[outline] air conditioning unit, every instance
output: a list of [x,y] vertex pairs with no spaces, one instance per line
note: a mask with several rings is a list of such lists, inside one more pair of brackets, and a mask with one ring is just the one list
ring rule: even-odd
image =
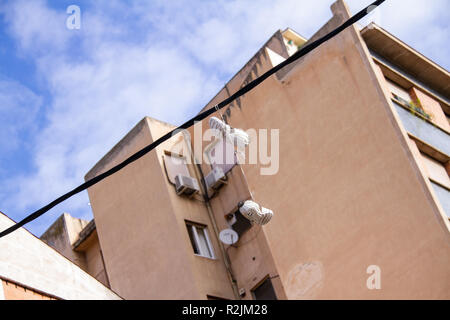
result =
[[216,190],[220,188],[223,184],[226,184],[226,176],[223,171],[220,167],[214,167],[214,169],[205,177],[205,181],[208,188],[214,189]]
[[175,183],[176,191],[177,195],[182,195],[182,194],[186,195],[191,196],[199,191],[199,186],[197,180],[191,177],[183,176],[185,175],[176,175],[175,178]]

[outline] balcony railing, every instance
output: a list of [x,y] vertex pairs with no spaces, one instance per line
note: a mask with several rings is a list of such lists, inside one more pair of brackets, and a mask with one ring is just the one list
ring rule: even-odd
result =
[[409,107],[407,111],[407,106],[403,106],[398,102],[393,100],[397,111],[404,126],[407,131],[411,134],[449,156],[450,156],[450,135],[445,131],[440,129],[428,121],[429,119],[420,112],[413,109]]
[[392,95],[396,100],[400,102],[405,106],[411,111],[414,113],[418,114],[423,117],[430,121],[432,120],[431,116],[422,109],[414,104],[414,103],[408,101],[400,97],[393,93],[392,94]]

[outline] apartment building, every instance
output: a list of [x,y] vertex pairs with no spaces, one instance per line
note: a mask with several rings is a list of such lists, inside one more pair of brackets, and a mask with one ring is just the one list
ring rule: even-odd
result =
[[[246,153],[246,160],[252,158],[251,151],[267,148],[256,164],[238,160],[234,148],[222,139],[196,139],[209,128],[207,119],[183,133],[179,133],[142,158],[88,190],[95,221],[80,221],[63,214],[58,223],[66,225],[64,233],[53,233],[53,226],[42,236],[48,243],[126,299],[450,299],[450,142],[450,78],[448,72],[374,23],[362,28],[355,25],[279,72],[217,114],[233,127],[256,132]],[[339,0],[331,6],[333,17],[308,40],[291,30],[277,31],[249,61],[203,109],[211,108],[249,82],[286,59],[301,47],[329,32],[351,16],[344,1]],[[86,181],[97,176],[170,131],[174,126],[146,116],[86,174]],[[239,213],[238,203],[250,199],[273,210],[275,215],[266,226],[253,225]],[[239,240],[230,246],[218,236],[224,229],[232,229],[239,234]],[[263,132],[269,134],[268,147],[260,143]],[[268,161],[275,153],[280,154],[276,164]],[[201,161],[228,158],[227,162]],[[370,285],[373,276],[377,276],[375,286]]]

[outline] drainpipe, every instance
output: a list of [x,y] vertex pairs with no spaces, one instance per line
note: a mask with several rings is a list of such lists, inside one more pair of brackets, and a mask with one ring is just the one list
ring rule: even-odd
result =
[[210,200],[204,178],[204,175],[200,165],[196,160],[191,148],[190,141],[190,137],[189,132],[183,131],[185,142],[187,145],[191,156],[191,160],[194,164],[194,170],[197,178],[201,183],[199,184],[208,213],[211,222],[213,227],[214,233],[219,244],[220,250],[221,251],[225,266],[233,291],[236,300],[241,300],[237,283],[231,265],[231,261],[228,254],[225,249],[224,244],[220,241],[219,236],[219,231],[212,207],[211,206]]

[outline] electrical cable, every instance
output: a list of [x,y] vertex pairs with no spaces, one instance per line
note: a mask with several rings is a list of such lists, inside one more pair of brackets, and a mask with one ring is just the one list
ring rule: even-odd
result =
[[79,193],[85,190],[122,169],[131,163],[142,157],[162,143],[172,137],[173,133],[177,133],[181,130],[187,129],[197,122],[201,121],[217,111],[223,108],[238,98],[247,93],[260,84],[269,77],[288,65],[304,56],[319,46],[337,35],[347,28],[360,20],[386,0],[377,0],[350,18],[340,26],[324,36],[303,47],[287,59],[271,69],[245,86],[240,89],[232,95],[213,107],[197,115],[184,123],[180,126],[167,133],[155,141],[132,155],[117,165],[103,173],[87,181],[24,218],[24,219],[10,227],[0,233],[0,238],[5,236],[39,217],[51,209],[74,195]]

